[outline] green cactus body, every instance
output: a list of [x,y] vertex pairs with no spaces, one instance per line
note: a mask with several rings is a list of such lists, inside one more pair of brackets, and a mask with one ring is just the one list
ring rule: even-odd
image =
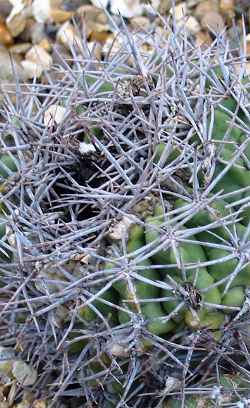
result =
[[0,157],[0,176],[3,178],[7,178],[9,174],[8,173],[2,165],[1,167],[1,163],[5,166],[12,172],[16,172],[18,169],[15,162],[11,156],[7,154],[5,154]]
[[[174,322],[171,320],[164,322],[157,318],[166,316],[159,302],[151,302],[141,305],[141,312],[144,318],[148,320],[147,329],[152,333],[156,335],[162,335],[167,333],[173,330],[175,326]],[[123,311],[119,311],[118,315],[120,323],[123,324],[128,323],[130,320],[129,314]]]
[[[216,184],[213,191],[216,193],[217,192],[223,191],[223,194],[227,194],[232,193],[239,191],[242,187],[242,185],[238,184],[238,175],[235,176],[235,171],[231,172],[230,169]],[[243,193],[239,192],[225,198],[225,202],[231,203],[237,200],[239,200],[243,197]],[[215,171],[214,177],[220,174],[223,170],[225,166],[221,164],[217,164]]]
[[[167,144],[162,142],[162,143],[157,144],[155,150],[154,163],[156,163],[157,164],[160,160],[167,145]],[[172,162],[177,159],[180,155],[180,151],[175,147],[173,147],[172,150],[166,159],[163,164],[163,166]]]
[[[134,224],[130,230],[130,234],[129,239],[127,245],[127,252],[132,253],[137,250],[144,246],[144,231],[143,227]],[[144,282],[139,280],[131,279],[133,282],[135,294],[137,299],[156,297],[159,291],[157,287]],[[138,269],[137,273],[143,277],[154,281],[159,279],[159,275],[156,271],[151,268],[151,264],[149,260],[145,260],[137,264],[139,267],[143,267],[143,269]],[[133,293],[130,292],[130,287],[128,281],[118,281],[114,283],[113,287],[119,292],[120,296],[133,300]]]
[[185,322],[187,326],[194,330],[203,328],[207,328],[211,330],[215,330],[219,329],[222,324],[223,324],[225,317],[224,313],[217,311],[211,311],[203,310],[196,312],[189,310],[187,310],[185,314]]
[[[216,282],[226,277],[232,273],[235,269],[237,267],[238,261],[235,257],[234,259],[228,260],[227,261],[218,263],[208,266],[208,270],[211,275]],[[233,281],[231,285],[232,287],[237,286],[250,286],[250,268],[248,265],[242,270],[241,270]],[[229,255],[229,252],[223,249],[217,248],[208,248],[206,249],[209,260],[214,260],[222,258]],[[223,283],[223,288],[225,285]]]
[[[200,268],[197,275],[195,284],[194,289],[199,291],[203,302],[209,303],[217,305],[221,304],[221,295],[219,289],[215,287],[203,292],[202,289],[206,289],[214,283],[214,279],[210,276],[206,269],[207,268]],[[163,302],[163,308],[168,314],[174,311],[182,299],[181,300],[181,296],[179,299]],[[183,320],[187,311],[189,308],[188,304],[183,307],[173,319],[174,321],[178,322]],[[169,297],[174,295],[168,290],[162,290],[162,296]],[[187,281],[194,284],[194,273],[190,274]],[[180,284],[185,285],[179,277],[178,282]],[[202,309],[204,308],[201,302]],[[188,302],[188,296],[186,301]]]
[[228,291],[222,299],[222,304],[226,306],[238,307],[242,306],[243,303],[245,298],[244,288],[239,286],[237,286],[228,290]]
[[[200,211],[195,213],[194,216],[185,224],[189,227],[193,227],[206,225],[220,219],[224,216],[228,215],[228,212],[225,207],[226,203],[225,201],[220,199],[215,201],[208,205],[211,208],[211,212],[206,209]],[[176,209],[184,207],[187,203],[186,201],[180,198],[175,201],[174,205]]]
[[160,304],[161,303],[156,302],[154,303],[149,303],[142,306],[142,312],[145,317],[150,320],[147,326],[147,327],[150,332],[156,335],[160,335],[165,334],[173,330],[175,326],[175,325],[172,320],[167,320],[169,321],[164,322],[158,319],[158,318],[166,316]]
[[[87,306],[80,307],[78,313],[81,318],[88,322],[94,321],[97,317],[97,315],[93,308],[87,305]],[[95,308],[104,316],[113,316],[114,314],[114,310],[111,306],[107,305],[99,300],[97,299],[92,302],[92,303]],[[115,291],[111,288],[100,295],[100,297],[104,300],[108,301],[115,304],[117,304]]]
[[[224,112],[222,112],[219,110],[215,110],[214,115],[214,124],[212,134],[212,139],[217,141],[221,141],[224,137],[229,128],[231,119],[229,115]],[[238,128],[234,127],[229,131],[229,136],[226,140],[228,141],[239,142],[241,141],[242,133]]]

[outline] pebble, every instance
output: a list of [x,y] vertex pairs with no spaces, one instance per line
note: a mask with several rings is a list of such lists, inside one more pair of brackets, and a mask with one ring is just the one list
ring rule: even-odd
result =
[[111,0],[111,12],[115,14],[120,14],[124,17],[129,18],[141,15],[143,11],[143,7],[139,0]]
[[209,1],[204,1],[199,4],[198,5],[195,10],[194,12],[194,16],[199,19],[201,19],[208,13],[212,11],[218,12],[219,10],[219,5],[217,0],[207,0]]
[[45,112],[44,117],[44,124],[47,128],[48,127],[51,125],[53,125],[54,121],[57,125],[59,124],[63,121],[66,110],[66,108],[57,104],[53,104],[55,105],[51,105]]
[[223,18],[222,17],[219,13],[214,11],[210,11],[210,12],[205,14],[201,20],[201,25],[204,29],[208,29],[213,32],[218,33],[223,31],[225,27]]
[[[3,46],[0,46],[0,59],[1,63],[0,76],[0,80],[6,80],[11,81],[15,78],[15,73],[20,80],[24,80],[26,79],[24,71],[21,66],[17,56],[13,56],[11,60],[9,53]],[[14,64],[14,72],[13,69],[13,62]]]
[[210,35],[207,31],[201,31],[196,34],[196,42],[197,46],[199,46],[203,48],[205,48],[211,45],[212,43],[212,39]]
[[43,68],[38,64],[34,62],[27,60],[23,60],[21,63],[23,69],[27,78],[27,79],[31,79],[35,77],[38,78],[40,78],[42,74],[43,70]]
[[178,21],[182,20],[185,15],[186,17],[187,11],[187,6],[185,2],[181,2],[181,3],[170,9],[169,13],[175,16],[176,21]]
[[43,38],[41,42],[38,45],[44,49],[45,51],[50,52],[52,51],[52,45],[50,41],[46,38]]
[[0,22],[0,43],[6,46],[12,45],[13,43],[13,38],[5,23]]
[[25,58],[25,59],[38,64],[43,68],[41,69],[47,70],[51,68],[52,64],[53,63],[52,58],[48,52],[44,50],[41,46],[37,45],[35,45],[26,53]]
[[189,17],[185,23],[185,26],[191,34],[196,35],[199,31],[200,33],[201,27],[199,23],[195,17],[191,16],[189,16]]
[[50,14],[51,10],[50,0],[34,0],[32,4],[32,13],[36,21],[40,23],[45,23],[50,18]]
[[74,27],[70,22],[65,22],[60,28],[57,33],[57,40],[67,48],[69,49],[76,46],[80,48],[82,44],[81,38],[80,37],[76,31]]
[[32,44],[27,42],[27,43],[16,44],[10,47],[9,50],[11,53],[16,54],[25,54],[32,46]]
[[91,2],[94,6],[98,7],[102,7],[106,8],[108,5],[109,4],[109,0],[91,0]]
[[139,17],[135,17],[131,18],[129,22],[131,27],[134,29],[138,29],[147,30],[150,26],[150,21],[147,17],[143,16],[137,16]]
[[72,12],[66,11],[61,9],[55,8],[56,9],[51,9],[50,16],[50,18],[53,22],[58,23],[60,24],[65,22],[71,18],[75,14]]
[[13,37],[17,37],[18,35],[24,31],[26,24],[27,19],[31,14],[31,10],[22,3],[17,3],[13,8],[6,20],[6,24],[10,33]]
[[235,2],[234,0],[220,0],[220,12],[227,17],[232,18],[233,18],[235,13],[234,14]]

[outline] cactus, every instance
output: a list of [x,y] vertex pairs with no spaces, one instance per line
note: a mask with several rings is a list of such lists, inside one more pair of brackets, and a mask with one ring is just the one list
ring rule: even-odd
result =
[[[250,179],[249,156],[249,78],[245,75],[243,63],[239,75],[234,65],[244,57],[241,50],[237,56],[229,49],[225,35],[218,36],[205,55],[179,32],[166,26],[167,36],[150,35],[152,54],[144,54],[140,46],[140,38],[126,30],[122,31],[123,45],[113,54],[103,55],[102,63],[84,51],[67,69],[65,64],[60,67],[60,79],[48,73],[47,85],[34,82],[20,104],[18,99],[10,104],[7,96],[1,108],[0,191],[1,220],[0,225],[0,272],[1,346],[16,349],[16,379],[21,378],[17,399],[25,398],[25,370],[32,366],[32,392],[50,401],[49,406],[76,406],[125,407],[169,407],[218,406],[222,403],[235,404],[248,398],[246,389],[249,378],[249,292],[250,282],[249,249],[249,201]],[[57,118],[44,119],[46,110],[56,104],[64,112],[62,121]]]

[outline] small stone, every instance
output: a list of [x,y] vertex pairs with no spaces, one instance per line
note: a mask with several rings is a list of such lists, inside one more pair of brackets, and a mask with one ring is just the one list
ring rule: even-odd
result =
[[8,0],[1,0],[0,3],[0,16],[4,18],[5,20],[9,14],[10,14],[12,9],[12,5],[10,1]]
[[27,60],[38,64],[43,68],[41,69],[47,70],[51,68],[52,64],[53,63],[52,58],[48,52],[44,50],[41,46],[37,45],[35,45],[26,53],[25,58]]
[[73,17],[74,13],[72,12],[67,11],[60,9],[51,9],[50,16],[50,18],[53,22],[58,23],[63,23],[67,21],[68,20]]
[[208,13],[212,11],[218,12],[219,11],[219,7],[218,0],[207,0],[199,3],[194,12],[194,16],[200,20],[201,19]]
[[233,18],[235,13],[234,14],[235,2],[234,0],[220,0],[220,10],[223,15],[225,15],[225,17]]
[[[18,60],[17,56],[13,56],[11,60],[9,53],[4,47],[0,46],[0,59],[1,63],[0,76],[1,83],[3,79],[4,80],[12,81],[14,79],[15,75],[21,80],[25,80],[26,79],[25,74]],[[13,63],[14,65],[14,70],[13,67]]]
[[94,153],[96,152],[95,146],[91,143],[89,143],[81,142],[79,145],[79,152],[83,155]]
[[192,16],[189,16],[186,22],[185,21],[185,26],[191,34],[196,35],[201,29],[200,25],[196,18]]
[[122,345],[117,343],[114,343],[109,345],[109,351],[113,356],[118,357],[127,357],[129,354],[129,352],[127,348]]
[[139,17],[134,17],[130,19],[130,24],[133,29],[141,29],[145,30],[149,28],[151,23],[150,24],[150,20],[147,17],[143,16],[137,16]]
[[5,24],[0,22],[0,43],[6,46],[12,45],[13,44],[13,40],[12,36],[9,31],[6,25]]
[[25,54],[32,46],[32,44],[30,43],[20,43],[22,44],[17,44],[10,47],[9,50],[11,53],[16,54]]
[[91,0],[91,2],[94,6],[98,7],[102,7],[106,8],[108,6],[109,0]]
[[27,60],[23,60],[21,63],[22,66],[24,70],[25,74],[28,80],[29,79],[35,78],[40,78],[42,74],[43,70],[43,68],[38,64],[34,62]]
[[199,46],[203,48],[205,48],[211,45],[212,43],[212,39],[210,35],[207,31],[199,31],[196,35],[196,42],[197,46]]
[[176,21],[179,21],[183,19],[183,17],[185,17],[187,13],[187,7],[185,2],[181,2],[181,3],[177,5],[173,8],[170,9],[170,14],[175,16]]
[[76,46],[80,48],[82,44],[81,38],[80,37],[76,31],[74,27],[70,22],[65,22],[58,31],[57,36],[57,40],[67,48],[75,47]]
[[32,367],[31,367],[23,361],[15,361],[13,364],[12,373],[13,375],[19,383],[23,386],[28,386],[32,385],[36,382],[37,378],[37,371]]
[[111,0],[111,12],[115,14],[121,14],[123,17],[130,18],[141,15],[143,10],[143,7],[141,3],[140,5],[140,0]]
[[38,45],[44,49],[45,51],[50,52],[52,51],[52,46],[50,41],[46,38],[44,38]]
[[38,44],[45,36],[45,27],[44,23],[40,23],[35,21],[33,18],[29,18],[28,20],[27,18],[26,25],[24,31],[20,34],[19,39],[20,39],[24,42],[31,42],[34,44]]
[[224,21],[221,15],[218,13],[214,11],[212,11],[210,12],[205,14],[201,20],[201,25],[204,29],[208,29],[213,32],[218,33],[222,32],[224,29],[225,28]]
[[22,33],[25,28],[27,19],[29,16],[29,8],[25,8],[25,4],[20,2],[13,7],[13,8],[6,20],[6,24],[10,33],[13,37],[17,37],[20,33]]
[[55,105],[51,105],[45,112],[44,117],[44,124],[47,128],[55,123],[58,125],[63,121],[65,115],[66,109],[65,107],[54,104]]
[[84,25],[85,32],[87,37],[94,32],[105,32],[109,31],[108,19],[104,12],[100,9],[91,5],[85,5],[80,7],[77,11],[76,15],[83,21]]
[[168,13],[172,6],[172,0],[161,0],[159,8],[159,12],[162,14],[164,14]]
[[42,23],[44,23],[49,20],[50,16],[51,10],[50,0],[34,0],[32,4],[32,13],[37,22]]

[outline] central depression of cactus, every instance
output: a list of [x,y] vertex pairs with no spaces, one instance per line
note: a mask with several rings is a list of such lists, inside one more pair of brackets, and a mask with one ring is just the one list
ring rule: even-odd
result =
[[[205,404],[236,403],[246,398],[245,389],[250,377],[248,350],[249,345],[250,229],[250,149],[249,78],[245,75],[244,64],[236,66],[235,61],[243,61],[241,50],[231,52],[226,37],[218,36],[204,54],[187,38],[166,25],[161,36],[156,32],[148,34],[147,40],[126,30],[120,32],[121,44],[119,51],[104,53],[100,62],[85,47],[76,50],[78,57],[56,68],[43,84],[33,83],[20,104],[18,96],[5,95],[5,101],[1,107],[1,155],[0,160],[1,194],[0,335],[1,347],[15,348],[21,360],[36,368],[38,375],[34,389],[54,406],[99,406],[104,408],[117,407],[179,407]],[[0,371],[2,382],[14,381],[2,364]],[[197,389],[205,397],[203,402],[196,395]],[[62,116],[54,115],[57,106]],[[143,46],[143,41],[148,43],[148,52]]]

